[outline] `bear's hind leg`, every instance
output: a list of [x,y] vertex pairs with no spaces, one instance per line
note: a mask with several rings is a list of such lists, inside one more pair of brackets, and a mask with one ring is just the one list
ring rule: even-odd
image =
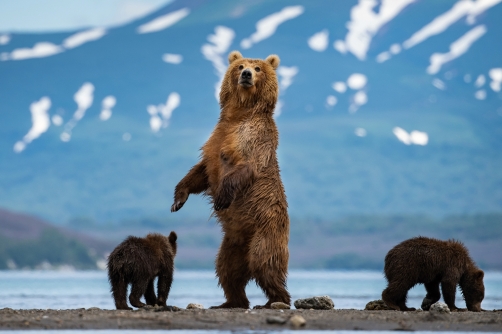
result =
[[275,302],[281,302],[290,305],[291,301],[290,295],[286,288],[287,268],[289,257],[287,246],[280,243],[280,237],[272,235],[265,235],[258,232],[254,237],[250,247],[250,269],[253,277],[258,285],[263,291],[268,299],[267,303],[263,306],[258,305],[254,308],[270,308],[270,305]]
[[157,298],[155,294],[154,287],[154,281],[155,277],[148,282],[148,284],[145,293],[145,300],[147,305],[149,305],[154,306],[157,302]]
[[421,307],[424,311],[428,311],[430,309],[431,305],[435,303],[440,299],[441,295],[439,287],[439,280],[436,280],[431,282],[424,284],[427,293],[424,299],[423,300]]
[[148,280],[139,280],[132,283],[131,292],[129,298],[129,300],[132,306],[139,308],[143,307],[146,305],[144,303],[140,301],[140,298],[144,295],[148,285]]
[[240,308],[249,309],[249,300],[248,300],[245,292],[245,288],[251,277],[249,273],[248,264],[246,260],[247,256],[247,252],[245,244],[237,243],[226,236],[225,236],[219,251],[216,263],[216,272],[219,279],[219,284],[223,289],[227,301],[221,305],[211,307],[212,309],[227,308]]
[[284,273],[279,270],[271,270],[264,273],[260,273],[255,279],[257,283],[263,291],[268,299],[267,303],[264,305],[257,305],[253,308],[257,309],[270,308],[270,305],[275,302],[282,302],[288,305],[291,303],[291,298],[289,293],[286,288],[286,278]]
[[116,309],[121,310],[132,310],[132,308],[127,305],[127,288],[128,284],[125,281],[123,277],[112,277],[111,280],[112,293],[114,300],[116,308]]

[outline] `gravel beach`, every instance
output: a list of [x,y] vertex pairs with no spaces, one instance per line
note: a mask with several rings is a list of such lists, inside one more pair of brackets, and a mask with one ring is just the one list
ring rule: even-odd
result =
[[243,309],[223,310],[193,309],[189,310],[169,311],[151,308],[132,311],[104,310],[95,308],[66,310],[16,310],[5,308],[0,310],[0,330],[25,329],[195,329],[218,330],[278,330],[295,328],[293,316],[298,315],[305,320],[305,324],[297,328],[312,330],[390,330],[465,331],[502,331],[502,310],[482,312],[454,312],[450,314],[437,314],[421,311],[407,312],[391,311],[335,310],[247,310]]

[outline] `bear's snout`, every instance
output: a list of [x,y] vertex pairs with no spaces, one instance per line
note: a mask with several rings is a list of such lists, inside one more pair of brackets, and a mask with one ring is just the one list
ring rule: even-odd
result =
[[241,73],[240,77],[239,84],[246,87],[250,87],[253,86],[253,74],[251,70],[246,68]]

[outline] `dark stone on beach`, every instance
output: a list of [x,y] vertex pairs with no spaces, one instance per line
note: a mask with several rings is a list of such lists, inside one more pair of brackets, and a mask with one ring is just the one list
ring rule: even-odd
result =
[[274,316],[269,316],[271,317],[267,317],[266,322],[269,324],[279,324],[281,325],[286,323],[287,321],[287,319],[282,317]]
[[167,306],[163,307],[159,307],[154,309],[154,312],[177,312],[182,310],[182,309],[176,306]]
[[365,307],[365,310],[392,310],[391,308],[387,306],[383,300],[375,300],[367,303]]
[[298,309],[307,309],[326,310],[330,310],[334,308],[334,304],[332,300],[329,296],[318,296],[310,298],[300,299],[299,299],[294,302],[294,306]]

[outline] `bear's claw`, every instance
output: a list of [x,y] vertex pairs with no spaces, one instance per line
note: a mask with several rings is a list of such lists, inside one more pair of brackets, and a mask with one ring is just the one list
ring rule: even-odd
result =
[[184,202],[180,201],[176,201],[176,202],[172,204],[171,208],[171,212],[175,212],[182,208],[184,204]]

